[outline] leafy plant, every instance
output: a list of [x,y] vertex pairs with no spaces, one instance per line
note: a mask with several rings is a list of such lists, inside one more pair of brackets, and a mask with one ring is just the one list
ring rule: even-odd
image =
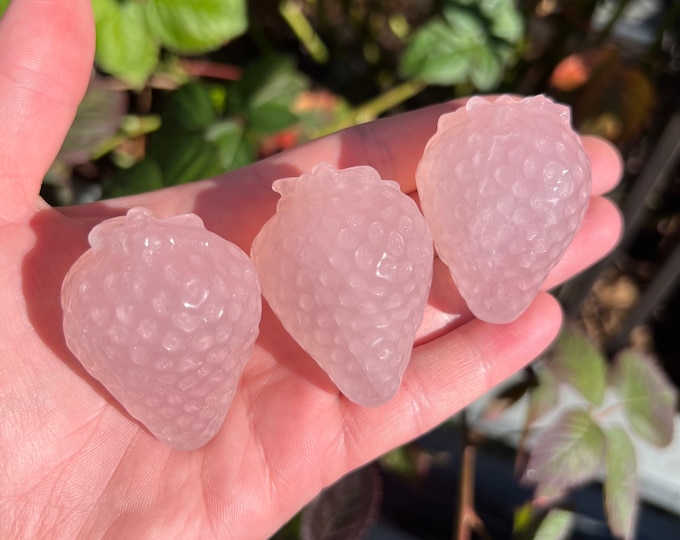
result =
[[421,79],[430,84],[451,85],[469,82],[478,90],[491,90],[499,83],[504,71],[516,56],[518,46],[523,34],[523,22],[512,0],[445,0],[441,15],[433,18],[414,33],[400,61],[400,71],[403,77]]
[[360,538],[377,516],[381,499],[380,478],[374,465],[358,469],[351,473],[325,490],[302,511],[300,523],[300,540],[344,540],[350,538]]
[[101,69],[136,88],[142,88],[159,63],[161,48],[165,48],[176,53],[187,54],[201,53],[215,49],[243,33],[247,28],[247,17],[245,0],[195,0],[189,3],[179,0],[92,0],[97,36],[96,62]]
[[108,196],[128,195],[146,190],[185,183],[212,176],[250,163],[256,158],[260,142],[264,136],[280,132],[298,122],[298,116],[292,112],[294,102],[308,84],[286,57],[271,56],[254,63],[245,69],[240,80],[228,84],[193,81],[182,86],[170,95],[160,114],[160,128],[150,136],[144,158],[129,168],[119,170],[109,183],[104,193]]
[[[673,437],[673,421],[677,400],[677,392],[651,357],[631,349],[622,351],[609,368],[588,338],[573,325],[567,325],[539,372],[549,373],[550,379],[577,390],[587,401],[584,405],[567,409],[541,430],[530,450],[523,480],[536,485],[534,506],[549,507],[562,499],[573,488],[604,476],[604,502],[608,522],[613,533],[619,538],[633,538],[638,504],[636,455],[633,440],[638,439],[660,447],[668,445]],[[538,385],[529,393],[541,392],[540,402],[546,403],[545,392],[555,396],[559,385]],[[530,405],[525,428],[531,429],[540,416]],[[618,397],[618,401],[602,410],[606,388]],[[624,412],[625,424],[607,418],[615,408]],[[557,400],[549,399],[550,406],[540,412],[545,413],[557,404]]]

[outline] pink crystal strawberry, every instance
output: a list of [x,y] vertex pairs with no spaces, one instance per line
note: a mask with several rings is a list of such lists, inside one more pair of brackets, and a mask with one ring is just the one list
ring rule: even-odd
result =
[[252,254],[265,298],[290,334],[315,360],[349,399],[364,406],[377,406],[389,400],[397,390],[410,357],[415,333],[421,322],[431,282],[433,251],[430,235],[424,220],[413,201],[400,191],[397,182],[382,180],[376,170],[366,166],[337,170],[326,163],[320,163],[308,174],[275,182],[272,188],[281,194],[277,213],[263,228],[254,240]]
[[147,209],[133,208],[126,216],[110,219],[96,226],[89,235],[91,248],[74,263],[63,283],[61,298],[64,313],[63,324],[67,345],[88,371],[105,386],[118,401],[162,442],[180,450],[190,450],[206,444],[219,431],[236,390],[241,373],[252,352],[261,313],[261,298],[254,267],[246,254],[236,246],[204,228],[201,218],[191,214],[156,220]]
[[436,134],[429,141],[417,170],[417,187],[423,212],[430,228],[438,255],[448,267],[462,296],[475,316],[490,323],[505,323],[514,320],[529,306],[550,271],[562,256],[582,223],[590,195],[590,164],[577,133],[571,128],[569,109],[540,95],[519,100],[504,95],[494,101],[478,97],[470,98],[465,107],[441,117]]

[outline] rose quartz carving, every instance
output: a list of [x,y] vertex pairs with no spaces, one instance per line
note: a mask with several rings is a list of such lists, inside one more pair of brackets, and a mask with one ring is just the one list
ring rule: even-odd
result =
[[430,227],[438,255],[448,267],[462,296],[475,316],[490,323],[505,323],[514,320],[528,307],[548,274],[566,250],[583,220],[590,194],[590,165],[578,135],[571,129],[569,109],[540,95],[519,100],[504,96],[492,102],[480,97],[471,98],[465,107],[440,117],[437,132],[430,140],[417,170],[417,186],[423,212]]
[[61,298],[64,314],[63,324],[67,344],[89,372],[102,383],[123,406],[161,441],[179,450],[190,450],[206,444],[221,427],[245,364],[252,352],[261,313],[261,298],[254,268],[246,254],[235,245],[204,229],[201,218],[191,214],[156,220],[147,209],[133,208],[126,216],[110,219],[95,227],[89,235],[90,249],[75,262],[64,280]]
[[364,166],[338,170],[322,162],[309,174],[274,182],[273,189],[281,194],[277,213],[264,227],[253,242],[252,255],[265,297],[289,333],[317,362],[350,400],[365,406],[377,406],[389,400],[397,390],[410,357],[415,333],[421,322],[431,281],[433,250],[430,235],[424,220],[413,201],[400,191],[396,182],[382,180],[374,169]]

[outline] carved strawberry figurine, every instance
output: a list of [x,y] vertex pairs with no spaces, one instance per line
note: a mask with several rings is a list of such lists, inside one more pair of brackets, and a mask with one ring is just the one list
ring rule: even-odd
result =
[[398,183],[382,180],[374,169],[364,166],[338,170],[322,162],[309,174],[277,181],[273,187],[281,196],[277,213],[262,229],[253,243],[252,256],[265,297],[291,336],[311,355],[349,399],[361,405],[376,406],[388,401],[397,390],[410,357],[415,333],[421,322],[431,282],[433,250],[429,231],[414,202],[399,190]]
[[448,267],[462,296],[475,316],[491,323],[504,323],[514,320],[528,307],[548,274],[562,256],[582,223],[590,195],[590,165],[579,136],[571,129],[569,109],[540,95],[519,100],[505,96],[493,101],[478,97],[470,98],[465,107],[441,117],[436,134],[429,141],[417,171],[417,186],[423,212],[430,228],[439,257]]
[[90,373],[102,383],[123,406],[161,441],[177,449],[188,450],[202,446],[216,434],[222,424],[257,336],[261,310],[261,297],[253,265],[245,253],[233,244],[206,230],[198,216],[191,214],[156,220],[147,209],[133,208],[126,216],[110,219],[96,226],[89,235],[91,248],[80,257],[68,272],[62,287],[63,324],[67,345]]

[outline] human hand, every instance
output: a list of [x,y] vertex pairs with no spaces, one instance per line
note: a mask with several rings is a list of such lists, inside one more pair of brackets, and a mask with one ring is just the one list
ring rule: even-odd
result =
[[[356,406],[341,396],[327,377],[287,334],[265,304],[258,341],[221,431],[206,447],[187,453],[165,447],[131,417],[82,367],[66,348],[61,327],[60,286],[67,269],[87,247],[86,235],[95,224],[135,206],[144,206],[161,216],[195,211],[209,228],[248,250],[253,237],[274,211],[277,196],[269,189],[273,180],[306,172],[322,159],[339,168],[368,163],[412,195],[416,164],[440,114],[458,107],[458,101],[346,130],[218,178],[137,196],[66,209],[52,209],[38,197],[41,180],[59,148],[89,78],[94,42],[89,0],[15,0],[0,25],[0,100],[3,122],[0,152],[0,299],[5,315],[0,344],[0,534],[3,538],[200,537],[265,539],[322,489],[346,473],[436,426],[537,356],[557,334],[561,321],[559,305],[544,292],[518,320],[508,325],[491,325],[472,318],[456,292],[445,268],[436,261],[433,288],[409,367],[397,396],[383,407],[368,409]],[[583,141],[593,166],[593,195],[583,227],[544,285],[550,289],[599,259],[615,245],[622,225],[616,207],[600,196],[616,184],[622,169],[617,153],[605,142],[588,137]]]

